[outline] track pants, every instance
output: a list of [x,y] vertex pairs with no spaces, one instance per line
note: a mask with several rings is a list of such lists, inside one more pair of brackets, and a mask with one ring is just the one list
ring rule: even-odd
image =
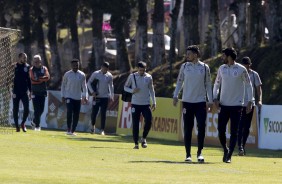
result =
[[13,99],[13,116],[15,125],[16,127],[20,126],[18,125],[18,121],[19,105],[20,101],[22,101],[23,106],[24,110],[23,115],[22,122],[25,122],[28,116],[29,112],[29,103],[28,94],[26,93],[22,94],[16,94]]
[[66,99],[67,111],[67,125],[68,131],[75,132],[79,119],[79,115],[81,106],[81,100],[76,100],[69,98]]
[[37,128],[40,127],[40,119],[42,114],[44,110],[45,100],[45,96],[34,95],[34,99],[33,97],[32,99],[34,110],[34,117],[33,121],[35,124],[35,125]]
[[96,98],[95,103],[95,105],[93,105],[92,110],[91,119],[93,127],[94,126],[96,122],[96,118],[100,108],[101,118],[101,130],[104,130],[105,128],[106,117],[106,113],[108,105],[108,98]]
[[198,153],[200,154],[204,146],[205,131],[206,123],[207,112],[206,109],[206,102],[194,103],[183,102],[183,111],[184,133],[184,140],[186,153],[186,157],[192,156],[191,155],[191,146],[192,132],[194,125],[194,118],[196,117],[197,122],[198,136],[197,135],[198,143]]
[[144,118],[145,126],[144,124],[143,136],[141,137],[146,138],[151,128],[152,122],[152,112],[150,106],[151,105],[136,105],[132,104],[131,107],[132,116],[133,126],[132,130],[133,132],[133,139],[135,144],[138,144],[139,134],[139,125],[141,112]]
[[229,153],[231,156],[233,152],[236,145],[237,138],[238,132],[238,127],[242,111],[242,106],[225,106],[221,105],[221,109],[219,114],[218,117],[218,126],[219,140],[225,152],[226,150],[227,152],[228,148],[226,144],[226,128],[229,118],[231,123],[230,130],[231,135],[230,138],[229,149]]

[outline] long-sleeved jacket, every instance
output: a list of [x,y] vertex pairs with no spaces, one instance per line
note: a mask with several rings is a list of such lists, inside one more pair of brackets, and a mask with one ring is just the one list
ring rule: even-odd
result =
[[250,79],[246,69],[243,65],[240,64],[235,62],[233,65],[229,66],[226,64],[221,65],[218,70],[217,76],[214,84],[213,95],[215,99],[218,95],[219,93],[219,89],[221,86],[220,97],[220,104],[226,106],[243,106],[244,103],[245,91],[246,88],[247,102],[252,101],[253,97],[253,91]]
[[98,94],[97,97],[100,98],[109,98],[109,97],[113,98],[114,94],[113,77],[111,73],[109,72],[103,74],[101,70],[100,70],[93,72],[87,83],[87,86],[91,94],[92,92],[93,94],[94,90],[92,86],[92,82],[95,80],[97,80],[96,91],[94,91]]
[[[138,92],[133,94],[131,103],[137,105],[149,105],[150,103],[150,96],[152,99],[152,103],[155,104],[156,104],[155,92],[154,89],[152,76],[150,74],[146,73],[142,76],[137,72],[133,73],[135,74],[130,74],[125,84],[124,89],[126,91],[130,93],[133,93],[134,88],[138,88],[141,90]],[[133,75],[135,75],[136,83],[135,82]]]
[[65,98],[70,98],[76,100],[81,100],[82,97],[87,97],[87,90],[86,79],[85,75],[82,71],[78,70],[77,72],[74,72],[72,69],[64,74],[62,83],[61,88],[61,96]]
[[195,64],[191,62],[186,62],[182,64],[179,73],[175,90],[173,95],[174,99],[176,96],[177,98],[179,93],[183,86],[183,90],[182,101],[185,102],[193,103],[206,102],[206,93],[208,98],[209,103],[213,102],[212,92],[212,88],[210,71],[209,66],[198,60]]
[[14,75],[14,79],[13,94],[19,95],[22,94],[27,93],[28,90],[31,91],[31,83],[30,79],[29,74],[30,65],[26,63],[22,64],[17,63],[15,66]]

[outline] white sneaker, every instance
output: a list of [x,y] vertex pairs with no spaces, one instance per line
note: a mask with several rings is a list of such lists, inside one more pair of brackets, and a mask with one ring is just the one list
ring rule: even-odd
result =
[[67,131],[66,134],[67,135],[72,135],[72,132]]
[[142,148],[147,148],[148,145],[147,144],[146,139],[142,138],[141,139],[141,144]]
[[34,131],[41,131],[41,127],[36,127],[35,126]]
[[101,134],[101,135],[105,135],[104,131],[102,129]]
[[185,161],[186,162],[192,162],[191,156],[190,156],[186,158]]
[[204,158],[201,153],[197,158],[199,163],[203,163],[204,162]]
[[77,136],[77,134],[73,132],[72,131],[70,135],[75,136]]

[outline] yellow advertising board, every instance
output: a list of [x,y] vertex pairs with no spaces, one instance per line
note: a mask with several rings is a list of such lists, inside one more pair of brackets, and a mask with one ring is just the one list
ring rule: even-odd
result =
[[[182,104],[183,103],[179,102],[176,108],[172,104],[172,98],[165,98],[157,97],[157,107],[153,114],[153,120],[151,130],[148,137],[155,138],[170,140],[176,140],[183,141],[184,135],[183,121],[182,114]],[[121,101],[121,97],[119,100],[119,105],[117,123],[117,134],[132,135],[132,126],[131,107],[131,103]],[[218,137],[218,132],[217,128],[218,122],[218,113],[214,111],[207,113],[205,145],[214,145],[219,146],[220,144]],[[253,118],[250,130],[250,134],[247,141],[247,147],[253,147],[257,148],[258,142],[258,132],[257,125],[256,110],[253,115]],[[197,127],[196,118],[194,124],[192,140],[192,143],[197,144],[197,133],[198,135]],[[144,124],[142,115],[139,123],[140,131],[139,136],[141,136]],[[230,135],[230,121],[227,125],[227,129],[226,133],[227,141],[229,141]]]
[[[180,106],[174,107],[172,104],[172,99],[168,98],[157,98],[157,107],[155,111],[153,111],[153,117],[151,130],[148,137],[164,139],[169,140],[179,140],[180,126],[179,128],[180,122]],[[118,115],[117,130],[117,134],[121,134],[132,135],[132,125],[131,108],[131,104],[127,102],[124,102],[120,99]],[[144,124],[143,117],[140,118],[139,126],[141,131],[138,135],[142,135],[142,132]]]

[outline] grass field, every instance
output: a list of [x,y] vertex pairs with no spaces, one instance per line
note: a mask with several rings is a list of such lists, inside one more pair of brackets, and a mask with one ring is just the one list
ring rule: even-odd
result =
[[179,142],[156,140],[148,139],[148,148],[136,150],[132,149],[134,145],[131,137],[110,135],[101,136],[96,134],[80,133],[75,137],[65,135],[63,131],[50,131],[44,130],[40,132],[35,132],[30,130],[26,133],[12,133],[0,132],[0,183],[48,183],[52,184],[63,183],[141,183],[234,183],[273,183],[282,183],[282,151],[275,151],[252,149],[247,151],[247,156],[243,157],[233,156],[231,164],[222,163],[222,150],[218,147],[205,147],[203,154],[206,161],[203,165],[196,162],[196,147],[192,147],[192,158],[194,162],[190,164],[184,162],[185,156],[183,143]]

